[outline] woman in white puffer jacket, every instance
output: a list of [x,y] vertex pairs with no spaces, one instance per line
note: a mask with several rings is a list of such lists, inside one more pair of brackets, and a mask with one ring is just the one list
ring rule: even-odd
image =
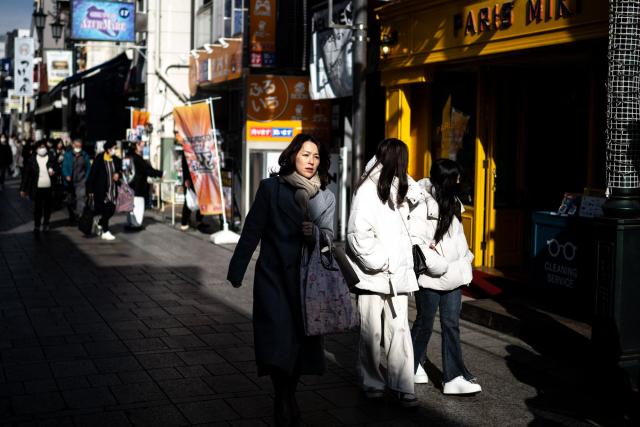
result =
[[[386,387],[403,406],[414,406],[418,403],[414,391],[414,358],[407,312],[409,293],[419,290],[414,272],[408,221],[410,192],[417,190],[414,201],[420,200],[420,191],[415,183],[407,174],[408,152],[406,145],[398,139],[386,139],[379,144],[375,158],[370,161],[354,195],[347,231],[347,253],[360,280],[358,286],[358,307],[361,323],[357,372],[363,391],[368,398],[382,398]],[[382,374],[380,368],[381,355],[380,346],[383,335],[387,362],[386,379]]]
[[431,171],[431,179],[423,179],[418,183],[423,190],[424,200],[414,206],[410,215],[410,227],[413,243],[418,244],[425,256],[428,274],[419,275],[418,282],[421,288],[415,295],[417,315],[411,331],[414,350],[414,366],[416,370],[415,383],[425,383],[429,380],[420,364],[424,359],[428,342],[432,332],[436,312],[439,306],[442,335],[443,392],[447,394],[473,394],[481,391],[480,385],[476,383],[473,375],[469,373],[464,364],[460,345],[459,318],[461,306],[461,286],[468,285],[472,280],[472,264],[473,256],[468,247],[461,221],[462,205],[457,196],[461,173],[461,167],[455,162],[448,159],[438,159],[433,164]]

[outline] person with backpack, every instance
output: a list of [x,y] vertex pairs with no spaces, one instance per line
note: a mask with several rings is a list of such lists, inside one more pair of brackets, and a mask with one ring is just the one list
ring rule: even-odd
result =
[[82,148],[82,141],[79,139],[74,139],[72,143],[72,148],[64,153],[62,164],[62,170],[63,182],[66,187],[68,196],[67,200],[67,204],[69,215],[69,220],[72,224],[77,221],[78,215],[82,214],[85,205],[86,193],[86,182],[90,172],[91,166],[91,161],[89,156]]
[[115,155],[116,143],[114,140],[108,140],[103,147],[104,151],[97,154],[91,168],[86,183],[86,192],[93,201],[95,213],[100,215],[100,219],[95,225],[96,230],[101,239],[109,241],[115,240],[115,236],[110,232],[109,223],[110,218],[115,214],[118,190],[118,185],[121,178],[120,173],[122,169],[121,159]]
[[426,355],[427,346],[433,331],[433,325],[438,307],[440,315],[442,346],[443,393],[449,395],[466,395],[479,393],[481,389],[475,378],[466,368],[463,359],[460,340],[459,321],[461,306],[461,287],[469,284],[473,280],[472,267],[473,255],[469,250],[462,223],[463,206],[459,198],[462,169],[458,163],[449,159],[436,159],[431,167],[430,178],[419,181],[424,198],[415,206],[410,215],[410,226],[413,242],[419,246],[425,256],[427,272],[417,277],[420,289],[415,295],[417,315],[411,331],[414,353],[415,383],[426,383],[428,378],[421,365]]
[[127,225],[129,229],[140,230],[143,226],[144,214],[146,202],[149,195],[149,190],[148,177],[154,177],[159,178],[163,176],[163,172],[152,167],[142,156],[145,145],[145,141],[138,141],[132,148],[129,155],[130,179],[129,183],[135,194],[133,211],[127,215]]

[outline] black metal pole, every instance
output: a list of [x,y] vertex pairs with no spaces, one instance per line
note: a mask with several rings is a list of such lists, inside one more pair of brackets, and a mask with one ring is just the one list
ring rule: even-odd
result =
[[609,36],[609,53],[607,124],[607,144],[606,155],[608,199],[603,207],[605,214],[610,217],[625,218],[640,217],[640,64],[640,0],[610,0]]
[[367,64],[367,44],[368,40],[367,33],[368,0],[353,0],[352,4],[353,28],[354,28],[353,35],[354,39],[353,48],[353,104],[352,115],[353,121],[352,172],[353,189],[355,189],[364,168],[364,162],[366,127],[366,86]]

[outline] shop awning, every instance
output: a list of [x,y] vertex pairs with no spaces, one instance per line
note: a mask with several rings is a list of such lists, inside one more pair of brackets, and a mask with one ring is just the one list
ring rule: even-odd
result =
[[64,87],[68,87],[85,79],[91,78],[102,72],[108,71],[112,69],[117,68],[125,64],[129,64],[130,60],[126,54],[123,53],[101,64],[66,78],[55,86],[48,94],[53,98],[56,96],[57,92],[61,91]]

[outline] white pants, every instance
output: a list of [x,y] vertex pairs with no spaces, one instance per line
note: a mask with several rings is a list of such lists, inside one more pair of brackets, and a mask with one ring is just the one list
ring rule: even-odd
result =
[[145,205],[145,197],[134,197],[134,210],[127,215],[127,222],[129,226],[134,227],[141,227],[143,222],[144,217]]
[[[361,323],[359,346],[358,364],[357,369],[361,385],[365,389],[384,390],[385,385],[392,390],[407,393],[414,393],[414,363],[413,348],[408,320],[408,295],[397,296],[374,294],[373,295],[358,295],[358,307]],[[381,353],[381,340],[384,331],[384,349],[387,360],[387,382],[380,371]],[[391,299],[397,316],[394,320],[389,303]]]

